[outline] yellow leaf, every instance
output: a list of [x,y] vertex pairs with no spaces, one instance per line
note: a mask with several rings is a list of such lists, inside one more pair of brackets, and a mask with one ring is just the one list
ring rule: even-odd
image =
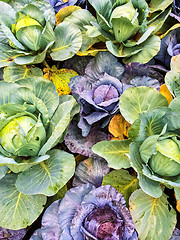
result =
[[74,70],[68,69],[57,69],[57,67],[55,65],[51,67],[53,68],[45,68],[43,69],[44,75],[43,77],[53,82],[56,87],[56,91],[58,92],[59,96],[63,95],[67,95],[70,94],[71,90],[68,85],[69,82],[70,84],[70,79],[73,77],[79,75]]
[[177,72],[180,72],[180,53],[179,55],[173,56],[171,59],[171,70],[173,70]]
[[109,132],[116,138],[118,138],[118,140],[123,140],[128,138],[129,136],[128,137],[128,132],[130,128],[131,124],[130,124],[125,120],[121,114],[117,114],[119,115],[115,115],[111,120],[109,124]]
[[180,200],[178,201],[177,202],[176,208],[179,213],[180,211]]
[[160,86],[160,93],[167,99],[168,103],[169,105],[170,103],[173,99],[172,95],[171,94],[166,85],[167,84],[164,84]]
[[180,27],[180,23],[178,23],[174,25],[165,32],[164,34],[160,35],[160,39],[162,39],[171,31]]
[[81,56],[89,56],[87,55],[91,56],[95,56],[99,51],[109,51],[106,49],[98,49],[91,47],[89,50],[85,51],[82,52],[82,51],[77,52],[76,55]]
[[65,7],[59,10],[59,11],[56,15],[56,25],[57,25],[62,22],[63,22],[64,19],[69,16],[75,11],[79,9],[81,9],[81,7],[75,6],[69,6]]
[[[180,200],[178,200],[176,199],[176,208],[179,213],[180,211]],[[176,194],[175,197],[176,198]]]

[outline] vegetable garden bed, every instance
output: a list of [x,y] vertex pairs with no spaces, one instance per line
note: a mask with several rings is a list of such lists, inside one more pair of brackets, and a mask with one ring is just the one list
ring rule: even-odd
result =
[[180,240],[180,1],[167,0],[161,1],[127,0],[0,0],[0,207],[0,239],[19,240],[142,240]]

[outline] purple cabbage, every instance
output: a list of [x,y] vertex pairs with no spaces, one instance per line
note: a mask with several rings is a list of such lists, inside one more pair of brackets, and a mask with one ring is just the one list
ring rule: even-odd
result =
[[47,1],[51,4],[55,11],[57,12],[61,9],[65,7],[75,5],[75,4],[79,6],[85,7],[86,3],[86,0],[45,0]]
[[113,55],[107,52],[99,52],[94,59],[90,61],[86,68],[84,76],[79,76],[71,78],[70,86],[72,93],[78,100],[81,106],[80,117],[79,121],[78,126],[82,131],[82,136],[85,137],[89,134],[92,125],[98,122],[101,122],[103,127],[107,125],[111,117],[118,109],[119,100],[120,96],[123,92],[124,87],[126,90],[126,84],[122,84],[120,80],[123,76],[124,68],[117,60]]
[[180,28],[178,28],[172,31],[165,37],[161,40],[161,46],[160,50],[156,56],[155,55],[155,59],[159,60],[160,61],[168,68],[170,68],[170,62],[172,57],[180,54]]
[[47,1],[51,4],[55,11],[57,12],[61,9],[65,7],[70,6],[76,4],[77,0],[45,0]]
[[69,190],[63,199],[55,202],[45,211],[42,221],[42,226],[41,230],[37,230],[31,238],[30,240],[36,239],[33,237],[41,234],[38,239],[46,240],[50,239],[67,240],[88,240],[92,239],[97,240],[137,240],[137,234],[129,211],[126,206],[125,200],[121,193],[111,186],[107,185],[96,188],[93,185],[87,184]]
[[180,22],[180,0],[174,0],[173,4],[172,13],[169,15],[173,17]]
[[1,227],[0,228],[0,239],[3,240],[22,240],[26,233],[26,229],[15,230],[5,229]]

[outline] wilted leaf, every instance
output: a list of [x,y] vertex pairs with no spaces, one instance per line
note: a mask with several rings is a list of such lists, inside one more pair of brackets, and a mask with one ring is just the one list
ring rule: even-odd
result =
[[130,207],[130,211],[132,216],[135,227],[138,233],[138,239],[142,240],[146,239],[161,240],[169,240],[175,227],[176,223],[176,213],[172,206],[171,206],[167,200],[167,195],[163,194],[160,198],[154,198],[146,194],[140,189],[137,189],[131,196],[129,202]]
[[58,92],[59,96],[63,95],[67,95],[70,94],[71,90],[67,84],[70,83],[71,76],[72,77],[79,75],[74,70],[68,69],[57,69],[57,67],[55,65],[51,67],[53,68],[45,68],[43,69],[44,73],[44,75],[43,77],[50,80],[51,81],[55,84],[57,92]]
[[98,142],[105,140],[108,140],[108,135],[102,131],[101,131],[100,127],[93,127],[87,137],[82,137],[82,135],[81,130],[76,126],[78,125],[74,123],[76,122],[71,122],[69,126],[69,128],[65,138],[65,143],[68,149],[73,153],[78,153],[85,156],[90,157],[93,155],[92,146]]
[[115,115],[111,120],[109,124],[109,132],[115,137],[116,137],[121,140],[127,139],[129,136],[128,137],[128,132],[130,128],[131,124],[127,122],[121,114],[117,114],[119,115]]
[[168,103],[169,105],[170,103],[173,99],[173,98],[169,90],[166,85],[167,84],[162,84],[160,87],[160,93],[167,99]]
[[81,9],[81,7],[75,6],[69,6],[65,7],[59,10],[59,11],[56,15],[56,25],[57,25],[62,22],[63,22],[64,19],[69,16],[75,11],[79,9]]
[[119,169],[121,170],[115,170],[106,175],[103,179],[102,185],[110,185],[117,189],[124,197],[126,201],[126,202],[128,206],[129,200],[129,198],[132,193],[139,187],[139,182],[137,178],[133,176],[131,176],[127,170]]
[[180,23],[178,23],[174,25],[170,28],[163,34],[160,36],[160,39],[162,39],[171,32],[171,31],[180,27]]
[[73,185],[74,187],[82,185],[88,183],[90,183],[96,186],[97,187],[101,186],[102,182],[104,176],[109,173],[110,170],[108,166],[106,161],[102,158],[98,156],[93,156],[92,158],[88,158],[81,162],[76,169],[75,174],[74,180],[73,181]]

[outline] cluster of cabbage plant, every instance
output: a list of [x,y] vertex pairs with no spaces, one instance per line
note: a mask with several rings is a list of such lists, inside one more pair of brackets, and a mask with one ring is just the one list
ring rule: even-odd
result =
[[55,27],[55,12],[52,6],[47,1],[43,0],[38,1],[32,0],[33,1],[26,0],[12,1],[8,4],[4,2],[0,1],[0,67],[8,66],[14,63],[21,65],[26,64],[37,64],[43,62],[47,54],[50,54],[52,59],[61,61],[72,57],[80,48],[82,43],[82,39],[80,31],[77,27],[66,23],[61,23]]
[[73,116],[79,112],[79,107],[74,98],[69,95],[59,97],[55,87],[51,81],[41,78],[27,78],[16,81],[16,83],[1,81],[0,84],[0,187],[0,213],[1,217],[0,221],[0,225],[5,228],[12,229],[18,229],[26,227],[32,223],[41,213],[46,202],[47,196],[55,195],[66,183],[74,175],[75,165],[74,156],[58,148],[52,150],[58,143],[63,141],[69,124]]
[[123,58],[124,62],[136,62],[145,63],[152,59],[156,55],[160,48],[160,38],[154,34],[156,34],[164,23],[171,11],[171,5],[172,1],[165,1],[165,3],[159,2],[157,4],[151,0],[149,4],[144,0],[139,1],[133,0],[124,1],[106,0],[103,1],[99,0],[89,0],[96,13],[96,20],[87,10],[81,9],[74,12],[68,17],[63,22],[71,22],[80,28],[86,36],[86,41],[88,41],[87,47],[91,46],[90,39],[94,39],[97,41],[100,39],[105,42],[108,50],[115,56]]
[[[156,199],[161,198],[165,187],[170,189],[174,188],[177,199],[180,199],[180,131],[179,98],[175,98],[168,107],[168,103],[165,97],[161,95],[158,91],[152,88],[144,87],[138,87],[134,88],[129,88],[121,95],[119,104],[121,113],[128,122],[132,124],[128,134],[129,134],[129,139],[125,140],[116,140],[100,142],[93,146],[93,151],[108,161],[110,167],[117,169],[132,167],[137,173],[139,181],[139,185],[145,193]],[[167,205],[165,208],[168,209]]]
[[[147,76],[149,74],[144,70],[139,77],[136,71],[137,66],[132,66],[130,71],[127,65],[127,69],[125,72],[125,68],[111,53],[105,52],[99,52],[87,65],[85,69],[85,73],[83,76],[79,75],[71,78],[69,86],[70,86],[73,95],[77,100],[81,107],[80,114],[80,118],[78,123],[78,127],[82,130],[82,136],[87,137],[91,130],[91,128],[97,126],[97,124],[103,128],[107,125],[114,114],[118,111],[119,105],[119,100],[122,93],[128,88],[135,86],[153,86],[159,90],[159,84],[158,80]],[[156,74],[154,70],[152,76]]]

